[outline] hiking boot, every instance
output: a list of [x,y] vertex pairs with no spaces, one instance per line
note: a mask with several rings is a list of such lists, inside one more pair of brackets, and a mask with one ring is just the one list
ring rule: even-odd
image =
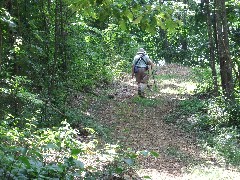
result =
[[138,89],[138,95],[141,96],[142,92],[141,94],[141,89]]
[[145,97],[144,94],[143,90],[144,92],[144,88],[142,84],[140,84],[140,86],[138,88],[138,95],[143,98]]
[[139,97],[144,98],[145,98],[144,92],[142,92],[141,90],[139,91],[138,92]]

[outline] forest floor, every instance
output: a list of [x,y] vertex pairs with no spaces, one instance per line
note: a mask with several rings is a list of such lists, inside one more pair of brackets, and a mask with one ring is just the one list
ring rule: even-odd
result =
[[[148,157],[140,157],[138,160],[139,166],[132,178],[126,175],[126,179],[141,179],[140,177],[149,176],[152,180],[173,179],[234,179],[240,176],[238,172],[231,168],[227,168],[225,163],[217,158],[216,154],[209,153],[203,149],[198,140],[197,135],[193,132],[186,131],[177,124],[167,122],[166,119],[176,110],[177,106],[180,102],[193,96],[193,92],[197,85],[191,78],[191,71],[189,68],[177,65],[165,65],[158,68],[155,78],[156,84],[153,83],[153,77],[150,81],[150,85],[152,82],[152,90],[146,90],[146,98],[139,98],[137,94],[137,88],[136,84],[129,74],[122,76],[122,79],[112,85],[111,92],[107,91],[104,98],[100,99],[94,98],[88,108],[88,113],[97,119],[98,123],[109,129],[112,142],[119,143],[136,151],[140,151],[145,150],[157,152],[159,157],[150,156]],[[178,121],[185,121],[188,117],[179,117]]]

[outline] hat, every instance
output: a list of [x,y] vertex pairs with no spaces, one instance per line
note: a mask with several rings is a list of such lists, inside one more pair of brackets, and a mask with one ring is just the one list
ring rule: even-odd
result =
[[139,54],[146,53],[144,49],[143,48],[139,48],[138,52],[136,53]]

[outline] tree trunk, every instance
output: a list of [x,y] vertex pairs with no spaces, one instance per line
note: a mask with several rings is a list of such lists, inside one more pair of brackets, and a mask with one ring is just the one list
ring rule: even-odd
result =
[[3,38],[2,31],[2,26],[0,21],[0,72],[1,70],[2,63],[3,59],[2,61],[3,53],[3,46],[2,39],[3,39],[2,36]]
[[234,99],[233,97],[234,91],[233,93],[234,88],[233,87],[232,68],[232,64],[230,56],[229,48],[228,33],[227,20],[226,13],[225,0],[215,0],[216,18],[217,35],[218,49],[218,57],[220,64],[220,70],[222,87],[224,95],[229,99]]
[[[181,34],[180,39],[181,44],[182,48],[182,50],[187,51],[188,47],[187,37],[186,34],[187,34],[186,31],[187,22],[186,21],[187,15],[186,11],[188,10],[184,9],[183,22],[183,29],[184,27],[183,32],[183,34]],[[188,2],[187,0],[183,0],[183,3],[186,4],[185,9],[186,7]]]
[[240,88],[240,66],[238,66],[237,78],[239,85]]
[[214,89],[214,95],[216,96],[218,95],[218,91],[217,76],[216,68],[215,63],[215,57],[214,46],[213,35],[212,24],[210,12],[210,7],[209,0],[205,0],[206,5],[207,21],[208,32],[209,42],[210,59],[210,65],[212,72],[212,77]]

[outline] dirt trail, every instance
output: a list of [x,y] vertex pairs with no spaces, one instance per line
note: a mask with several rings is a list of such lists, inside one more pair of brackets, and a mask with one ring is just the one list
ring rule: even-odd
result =
[[[153,180],[170,179],[188,179],[183,173],[185,169],[193,165],[200,165],[204,162],[209,162],[213,164],[215,162],[214,158],[203,155],[198,145],[194,135],[185,132],[175,125],[167,123],[163,119],[175,110],[177,102],[183,99],[189,97],[185,83],[191,73],[187,68],[175,65],[167,65],[160,68],[157,73],[157,76],[164,76],[173,77],[170,82],[167,77],[165,81],[157,79],[157,88],[153,91],[148,91],[146,99],[142,99],[137,96],[136,85],[129,77],[125,77],[122,82],[114,85],[110,94],[109,98],[106,99],[104,104],[98,101],[93,102],[94,106],[89,109],[89,112],[99,119],[100,123],[108,127],[112,130],[112,137],[116,142],[120,142],[135,150],[146,150],[158,152],[160,156],[158,158],[152,157],[138,159],[141,167],[138,173],[140,176],[149,175]],[[178,90],[182,88],[182,92]]]

